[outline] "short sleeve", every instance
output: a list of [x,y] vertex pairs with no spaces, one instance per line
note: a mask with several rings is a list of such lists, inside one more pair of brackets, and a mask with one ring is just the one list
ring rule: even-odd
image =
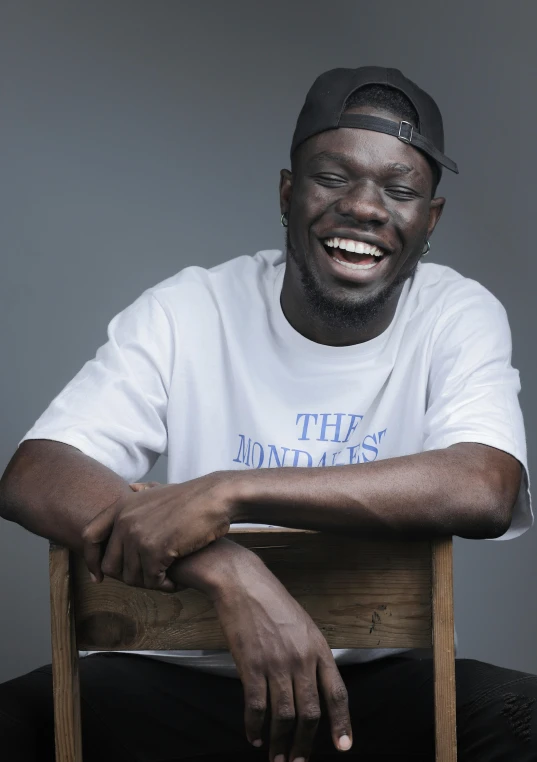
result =
[[49,439],[72,445],[103,464],[130,482],[140,479],[148,472],[159,456],[167,451],[167,409],[174,350],[171,326],[167,315],[155,295],[148,291],[122,312],[112,319],[108,327],[108,340],[54,400],[23,439]]
[[484,292],[460,298],[456,308],[444,315],[433,346],[430,368],[426,410],[424,450],[442,449],[461,442],[474,442],[497,448],[514,456],[523,466],[523,477],[510,528],[500,539],[510,539],[521,534],[531,526],[533,521],[527,466],[526,442],[523,420],[518,398],[520,387],[519,373],[511,365],[512,342],[507,316],[503,307],[492,295],[483,289]]

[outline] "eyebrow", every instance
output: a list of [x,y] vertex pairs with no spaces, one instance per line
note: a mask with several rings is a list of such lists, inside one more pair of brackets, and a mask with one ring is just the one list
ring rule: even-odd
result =
[[399,163],[391,163],[386,165],[385,169],[390,172],[407,175],[413,173],[415,169],[405,164]]
[[330,160],[341,163],[348,163],[348,157],[344,154],[326,151],[321,152],[313,156],[308,160],[308,164],[320,159],[325,159]]
[[[343,164],[349,164],[349,158],[347,155],[335,152],[323,151],[311,157],[308,161],[309,164],[315,161],[324,159],[334,161]],[[384,165],[383,169],[387,172],[391,173],[395,173],[403,175],[408,175],[414,173],[416,170],[412,167],[403,163],[396,162]]]

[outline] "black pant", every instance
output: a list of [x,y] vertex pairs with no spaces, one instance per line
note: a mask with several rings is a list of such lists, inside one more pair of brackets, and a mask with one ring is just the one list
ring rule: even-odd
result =
[[[257,750],[244,739],[242,686],[238,679],[216,676],[140,656],[120,654],[99,654],[80,660],[84,762],[168,762],[195,759],[199,762],[267,760],[267,748]],[[368,664],[342,667],[341,672],[348,689],[354,739],[353,749],[343,754],[332,747],[324,708],[312,759],[400,762],[434,760],[433,676],[431,660],[395,657]],[[457,715],[459,762],[537,762],[537,722],[536,717],[537,677],[475,661],[457,660]],[[53,762],[53,719],[51,667],[47,666],[0,685],[0,758],[8,762]]]

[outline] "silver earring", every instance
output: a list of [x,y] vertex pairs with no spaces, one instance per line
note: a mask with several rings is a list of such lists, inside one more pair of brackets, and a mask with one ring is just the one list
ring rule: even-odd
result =
[[282,213],[280,220],[281,224],[283,227],[287,227],[288,225],[288,221],[287,217],[285,213]]
[[431,246],[429,240],[428,241],[427,239],[426,244],[424,251],[422,252],[422,256],[427,256],[431,248]]

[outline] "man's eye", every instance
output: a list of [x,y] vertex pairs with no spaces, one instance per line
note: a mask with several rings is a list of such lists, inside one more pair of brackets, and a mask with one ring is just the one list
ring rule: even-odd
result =
[[329,186],[340,185],[346,182],[345,178],[332,174],[323,173],[315,175],[315,180],[321,184]]
[[389,194],[399,199],[406,200],[411,200],[416,198],[417,196],[416,192],[408,188],[398,187],[391,187],[386,190]]

